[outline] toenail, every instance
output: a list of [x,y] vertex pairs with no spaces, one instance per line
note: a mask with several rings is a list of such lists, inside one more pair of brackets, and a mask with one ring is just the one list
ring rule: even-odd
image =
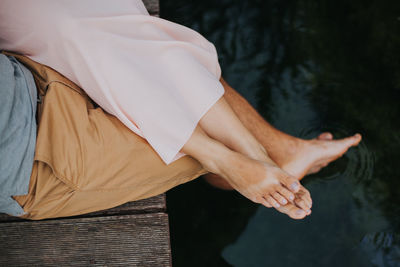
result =
[[289,198],[291,199],[289,200],[294,200],[294,196],[292,195],[291,194]]
[[290,187],[291,187],[292,190],[297,190],[299,186],[298,183],[294,182],[296,183],[292,183]]
[[275,205],[276,208],[279,208],[280,206],[277,202]]
[[284,199],[282,200],[282,204],[285,204],[283,205],[287,204],[287,200],[285,199]]

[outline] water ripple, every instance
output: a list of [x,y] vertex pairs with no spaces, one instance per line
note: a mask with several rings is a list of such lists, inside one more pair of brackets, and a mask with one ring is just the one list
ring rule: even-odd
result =
[[[344,170],[339,171],[324,177],[320,177],[320,179],[327,180],[331,180],[343,175],[352,179],[357,183],[362,183],[369,182],[373,177],[375,161],[375,155],[373,151],[368,148],[367,141],[363,140],[358,146],[349,150],[345,155],[348,160]],[[354,133],[343,125],[331,124],[328,126],[321,125],[318,121],[312,121],[307,127],[300,130],[299,133],[299,137],[309,139],[314,138],[323,132],[331,132],[334,136],[334,138],[341,138],[353,135]]]

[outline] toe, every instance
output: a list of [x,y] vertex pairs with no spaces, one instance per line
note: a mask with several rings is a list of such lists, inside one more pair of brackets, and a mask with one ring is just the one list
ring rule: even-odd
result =
[[261,199],[258,203],[262,204],[263,205],[268,208],[271,208],[272,206],[265,198],[261,198]]
[[272,206],[276,208],[278,208],[282,206],[270,195],[268,195],[264,197],[267,202]]
[[362,138],[361,134],[358,133],[353,136],[354,140],[355,140],[353,145],[358,145],[362,139]]
[[348,147],[354,146],[358,145],[358,144],[361,140],[361,136],[360,134],[356,134],[356,135],[345,138],[341,140],[340,140],[342,144],[347,146]]
[[288,174],[287,175],[283,175],[281,182],[286,188],[295,193],[299,191],[301,185],[299,181],[294,177]]
[[310,211],[310,210],[307,204],[303,199],[298,199],[298,198],[293,201],[297,204],[296,205],[302,209],[307,213],[311,212]]
[[277,192],[275,192],[271,194],[274,199],[282,205],[286,205],[288,202],[288,200],[279,193]]
[[312,206],[312,202],[311,195],[307,189],[302,186],[301,187],[300,192],[296,194],[296,198],[302,199],[306,204],[306,206],[310,209]]
[[278,189],[278,192],[288,200],[291,201],[293,201],[295,198],[294,194],[291,192],[286,188],[282,186],[281,185]]
[[277,208],[277,210],[283,213],[288,215],[290,218],[295,219],[303,219],[307,214],[304,210],[300,209],[294,205],[292,204],[288,204],[284,206],[282,206],[279,208]]
[[325,133],[321,133],[317,138],[319,140],[331,140],[333,139],[333,135],[329,132],[323,132]]

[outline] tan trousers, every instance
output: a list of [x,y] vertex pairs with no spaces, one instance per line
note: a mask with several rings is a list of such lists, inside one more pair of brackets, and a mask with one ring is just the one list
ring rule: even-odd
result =
[[207,172],[198,161],[188,156],[183,157],[167,166],[146,141],[128,129],[115,117],[96,107],[90,98],[76,85],[55,71],[50,68],[35,62],[26,57],[8,53],[14,56],[32,72],[42,99],[38,106],[38,132],[34,162],[30,182],[28,195],[18,196],[13,196],[27,213],[23,218],[36,219],[71,216],[111,208],[127,202],[146,198],[160,194],[180,184],[190,181]]

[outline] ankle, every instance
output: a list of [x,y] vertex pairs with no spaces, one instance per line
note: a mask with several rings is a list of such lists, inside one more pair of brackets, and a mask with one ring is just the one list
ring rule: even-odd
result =
[[264,146],[259,142],[255,139],[253,140],[246,140],[248,141],[243,140],[241,143],[237,143],[230,146],[229,147],[233,150],[246,156],[252,159],[263,161],[267,160],[268,158],[268,153]]
[[213,156],[206,159],[206,162],[202,163],[205,168],[209,171],[217,175],[218,175],[224,179],[226,179],[232,175],[231,171],[233,166],[238,166],[246,161],[247,157],[238,152],[234,151],[223,145],[221,146],[218,151],[214,151]]
[[197,159],[203,166],[206,170],[210,172],[218,175],[222,175],[223,171],[226,167],[226,161],[230,158],[233,151],[218,141],[213,140],[209,142],[209,143],[198,150],[196,155],[190,155]]
[[272,144],[269,143],[264,145],[268,151],[270,151],[269,155],[271,159],[275,162],[280,166],[288,161],[290,161],[293,156],[297,153],[304,144],[306,140],[301,139],[290,136],[287,136],[287,138],[283,138],[278,142],[272,142]]

